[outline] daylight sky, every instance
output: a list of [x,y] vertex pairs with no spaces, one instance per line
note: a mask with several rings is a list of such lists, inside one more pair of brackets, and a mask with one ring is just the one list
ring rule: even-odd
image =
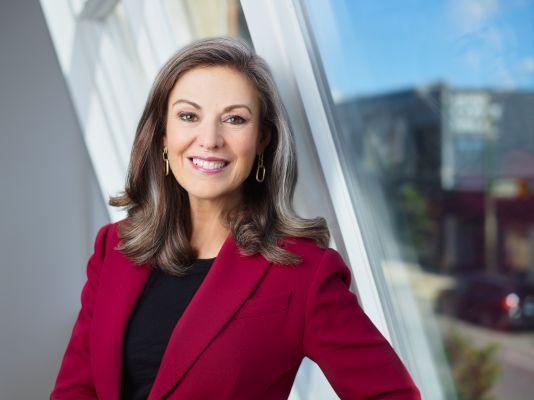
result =
[[326,73],[335,99],[379,93],[442,81],[456,87],[492,88],[534,90],[534,0],[385,0],[381,1],[361,0],[305,0],[305,4],[309,13],[315,38],[318,43]]

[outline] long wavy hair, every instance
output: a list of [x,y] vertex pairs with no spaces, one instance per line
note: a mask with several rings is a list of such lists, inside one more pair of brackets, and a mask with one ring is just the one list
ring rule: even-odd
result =
[[297,216],[293,209],[293,198],[297,177],[297,163],[294,139],[285,108],[282,103],[268,65],[246,42],[238,38],[222,36],[194,41],[180,50],[167,61],[156,76],[137,128],[130,159],[125,188],[119,196],[110,196],[109,204],[116,207],[125,207],[128,216],[118,225],[119,241],[117,248],[135,264],[151,263],[173,275],[182,276],[188,272],[196,254],[190,243],[192,225],[188,193],[172,175],[166,177],[162,158],[163,138],[166,127],[168,97],[175,84],[185,72],[197,67],[210,66],[228,66],[240,72],[252,82],[259,92],[260,106],[260,136],[270,129],[271,138],[264,151],[265,178],[262,183],[255,180],[255,167],[243,183],[243,202],[237,207],[223,213],[221,223],[230,230],[241,254],[248,255],[259,253],[269,261],[278,264],[298,264],[302,261],[301,257],[280,247],[281,241],[291,237],[308,238],[324,249],[329,244],[330,236],[326,221],[323,217],[305,219]]

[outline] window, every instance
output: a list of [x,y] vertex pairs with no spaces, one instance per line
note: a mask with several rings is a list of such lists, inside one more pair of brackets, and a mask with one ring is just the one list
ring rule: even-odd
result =
[[[434,311],[436,303],[453,286],[475,272],[518,283],[534,279],[534,121],[529,110],[534,108],[534,48],[532,44],[534,4],[525,1],[359,2],[336,0],[294,1],[301,14],[302,27],[308,33],[308,50],[316,59],[315,75],[325,89],[323,102],[332,117],[330,123],[375,279],[395,346],[422,388],[425,398],[463,398],[474,392],[477,385],[485,385],[484,393],[509,398],[526,398],[534,389],[533,380],[520,377],[534,374],[534,358],[523,356],[533,350],[528,343],[534,338],[532,319],[521,307],[526,298],[519,294],[518,301],[508,292],[502,294],[502,302],[491,302],[488,290],[473,286],[467,294],[481,299],[468,322],[459,314],[446,316]],[[458,379],[466,365],[470,365],[471,380]],[[493,342],[496,347],[485,360],[482,349]],[[431,370],[438,380],[425,379]]]

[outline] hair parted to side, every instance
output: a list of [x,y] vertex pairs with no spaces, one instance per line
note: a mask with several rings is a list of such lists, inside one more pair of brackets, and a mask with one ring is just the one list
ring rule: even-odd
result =
[[119,195],[110,197],[109,204],[116,207],[125,207],[128,216],[118,229],[120,242],[117,248],[135,264],[151,263],[173,275],[184,276],[196,255],[190,243],[191,231],[191,222],[188,193],[177,181],[173,175],[165,176],[162,153],[167,114],[168,97],[178,79],[187,71],[197,67],[210,66],[229,66],[240,72],[254,83],[259,93],[260,105],[260,135],[271,130],[271,139],[264,151],[265,179],[260,183],[255,180],[255,167],[243,183],[243,204],[223,214],[221,222],[229,229],[242,255],[251,255],[259,253],[271,262],[278,264],[298,264],[302,261],[300,257],[278,246],[280,239],[295,237],[311,239],[324,248],[328,246],[330,235],[326,220],[322,217],[307,219],[298,217],[293,209],[293,198],[297,177],[297,166],[295,144],[286,113],[267,63],[242,39],[224,36],[197,40],[184,47],[169,59],[161,69],[155,79],[137,128],[130,159],[125,190]]

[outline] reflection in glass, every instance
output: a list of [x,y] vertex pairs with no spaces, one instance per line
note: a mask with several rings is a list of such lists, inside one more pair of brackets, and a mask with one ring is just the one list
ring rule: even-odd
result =
[[[338,0],[297,1],[307,21],[311,42],[321,63],[335,121],[333,128],[351,188],[353,201],[396,346],[405,360],[411,362],[420,378],[426,369],[437,369],[443,398],[478,399],[486,398],[527,399],[534,391],[534,162],[534,47],[533,36],[534,2],[524,1],[358,2]],[[415,337],[419,336],[416,313],[424,320],[425,338],[432,349],[432,359],[423,359]],[[414,309],[409,299],[413,297],[418,305]]]

